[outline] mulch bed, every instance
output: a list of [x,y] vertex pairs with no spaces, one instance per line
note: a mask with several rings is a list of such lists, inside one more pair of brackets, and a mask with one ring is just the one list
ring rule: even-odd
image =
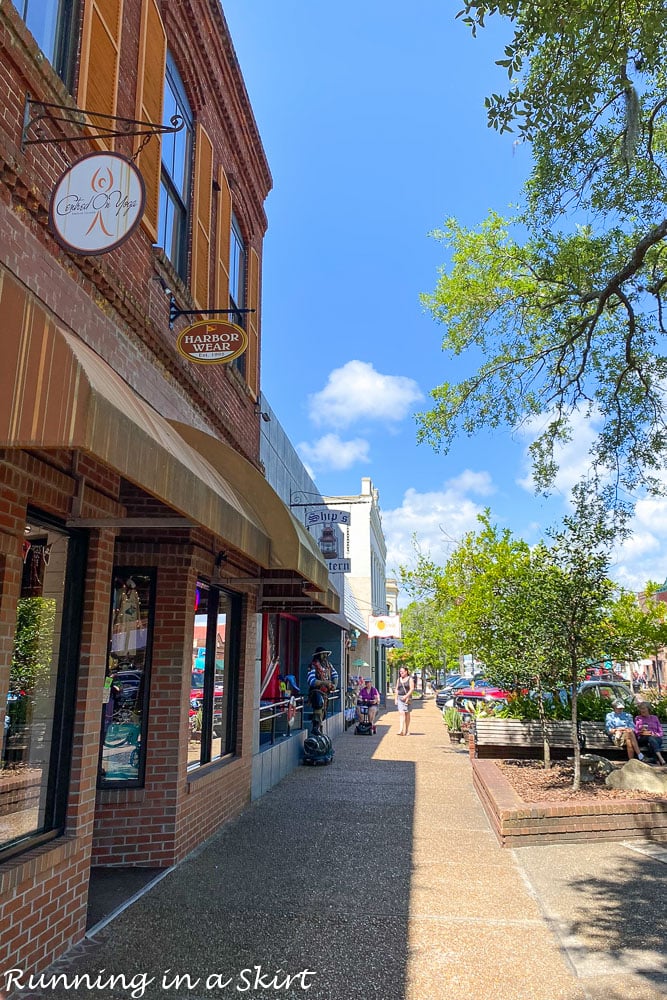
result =
[[[590,782],[583,783],[579,791],[574,791],[572,785],[574,774],[573,764],[565,761],[555,761],[549,770],[545,770],[542,762],[533,760],[499,760],[495,763],[514,790],[525,803],[550,801],[557,802],[574,802],[599,801],[607,799],[634,799],[667,801],[667,796],[658,793],[639,791],[629,791],[607,787],[602,777]],[[622,767],[624,764],[614,762],[614,767]]]

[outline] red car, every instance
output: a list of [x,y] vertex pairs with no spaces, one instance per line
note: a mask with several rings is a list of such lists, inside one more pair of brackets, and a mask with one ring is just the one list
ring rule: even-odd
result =
[[457,691],[453,701],[453,705],[462,716],[464,720],[472,718],[472,714],[469,708],[475,708],[486,705],[490,707],[496,704],[502,703],[508,699],[510,693],[498,688],[486,688],[482,689],[474,688],[470,688]]

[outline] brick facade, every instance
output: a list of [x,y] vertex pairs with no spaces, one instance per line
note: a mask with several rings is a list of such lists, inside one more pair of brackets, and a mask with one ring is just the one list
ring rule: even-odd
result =
[[[227,579],[254,577],[262,570],[242,551],[202,526],[132,528],[131,518],[178,514],[142,488],[142,468],[124,478],[100,456],[63,448],[19,450],[8,434],[0,450],[0,693],[8,690],[23,566],[22,544],[29,511],[54,519],[65,533],[71,519],[99,519],[101,524],[72,529],[85,537],[85,558],[78,577],[70,582],[81,602],[80,639],[69,678],[74,686],[72,732],[64,825],[52,839],[28,838],[22,850],[0,853],[0,970],[19,967],[28,972],[43,968],[84,936],[89,873],[92,864],[167,867],[177,862],[247,804],[250,798],[256,646],[256,591],[240,583],[239,692],[235,752],[193,771],[187,769],[194,594],[197,581],[214,579],[218,553],[225,551]],[[193,293],[143,226],[112,253],[85,257],[63,250],[48,229],[49,194],[68,163],[95,148],[92,142],[21,145],[26,96],[71,107],[81,69],[78,55],[87,0],[81,0],[76,7],[74,81],[71,94],[39,50],[11,2],[0,4],[0,91],[4,99],[0,125],[0,284],[11,279],[24,297],[26,312],[39,307],[55,325],[86,344],[157,414],[199,428],[227,443],[259,470],[259,433],[255,391],[235,366],[194,366],[177,352],[176,336],[189,320],[180,317],[170,330],[168,287],[175,293],[180,309],[194,308]],[[260,259],[266,223],[263,205],[272,181],[218,0],[124,0],[116,115],[135,118],[140,19],[147,3],[159,12],[195,118],[211,139],[215,167],[225,171],[247,251]],[[155,573],[156,593],[144,781],[140,787],[98,787],[101,706],[108,652],[110,594],[113,565],[144,567]],[[34,800],[34,784],[18,772],[8,774],[0,816]],[[131,157],[134,140],[119,138],[115,149]],[[58,127],[45,122],[40,133],[50,140],[58,138]],[[36,393],[61,393],[62,386],[39,385]],[[216,246],[211,246],[210,283],[214,283]],[[220,194],[213,189],[212,213]]]

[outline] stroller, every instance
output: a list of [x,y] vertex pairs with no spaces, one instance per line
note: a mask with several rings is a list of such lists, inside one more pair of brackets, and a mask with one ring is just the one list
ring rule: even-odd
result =
[[362,701],[358,701],[358,707],[360,718],[355,728],[355,734],[360,735],[373,735],[376,731],[376,727],[371,723],[369,715],[369,703]]

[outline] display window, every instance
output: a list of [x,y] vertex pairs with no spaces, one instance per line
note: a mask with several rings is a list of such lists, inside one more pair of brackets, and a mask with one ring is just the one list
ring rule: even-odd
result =
[[199,580],[196,587],[188,718],[189,739],[187,769],[193,769],[235,752],[238,694],[240,603],[239,596],[212,586]]
[[0,855],[16,852],[59,833],[64,825],[67,800],[81,618],[85,544],[82,536],[70,533],[46,520],[29,516],[22,545],[23,566],[10,671],[9,689],[6,695],[0,762]]
[[99,763],[99,786],[141,785],[144,774],[152,639],[155,599],[155,574],[152,570],[117,567],[113,572],[106,674],[102,697],[102,710]]
[[298,679],[299,669],[300,622],[296,617],[283,614],[267,614],[263,619],[262,668],[259,714],[259,748],[271,745],[294,730],[301,728],[303,719],[302,702]]

